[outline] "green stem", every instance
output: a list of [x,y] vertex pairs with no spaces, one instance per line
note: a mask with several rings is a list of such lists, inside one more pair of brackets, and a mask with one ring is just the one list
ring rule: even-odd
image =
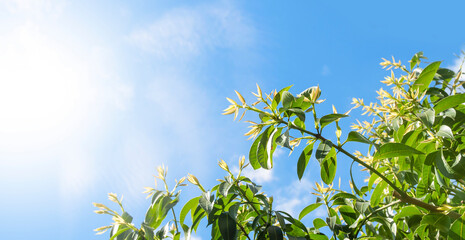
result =
[[[334,144],[329,140],[325,138],[319,134],[316,134],[305,129],[299,127],[291,123],[289,126],[295,129],[313,136],[314,137],[322,141],[327,143],[332,147],[333,147],[344,154],[364,167],[368,169],[377,175],[395,190],[403,196],[407,196],[407,194],[396,186],[396,185],[375,169],[350,153],[348,152],[340,146]],[[281,119],[280,118],[280,122],[284,124],[288,124],[288,123]]]
[[361,221],[354,236],[355,238],[358,235],[362,227],[367,220],[376,213],[389,207],[397,204],[403,201],[399,200],[397,200],[377,209],[372,212],[365,218]]
[[179,230],[176,217],[175,213],[172,207],[171,210],[173,215],[176,231],[176,233],[179,233]]

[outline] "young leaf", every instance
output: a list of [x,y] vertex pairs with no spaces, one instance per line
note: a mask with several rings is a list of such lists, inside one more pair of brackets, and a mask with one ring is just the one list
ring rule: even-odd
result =
[[218,225],[220,233],[224,240],[234,240],[236,236],[236,225],[235,221],[228,212],[222,212],[218,218]]
[[300,212],[299,216],[299,220],[300,220],[305,216],[323,204],[324,203],[315,203],[311,204],[306,207]]
[[301,179],[306,168],[312,153],[313,147],[315,142],[311,142],[310,144],[305,147],[300,156],[298,160],[297,167],[297,172],[299,180]]
[[450,127],[446,125],[442,125],[439,130],[436,134],[436,136],[442,137],[450,139],[454,139],[454,136]]
[[461,94],[457,94],[446,97],[442,99],[438,102],[435,104],[434,109],[438,113],[454,107],[460,104],[465,102],[465,94],[463,93]]
[[439,62],[434,62],[429,65],[424,69],[423,70],[412,86],[413,90],[418,90],[422,92],[428,88],[436,73],[440,66],[441,62],[437,61]]
[[408,146],[401,143],[387,143],[382,145],[379,149],[374,155],[374,160],[389,158],[404,156],[409,156],[421,154],[425,154],[423,152],[419,151],[414,148]]
[[323,128],[329,124],[341,118],[348,117],[348,115],[342,114],[329,114],[320,118],[319,122],[321,127],[322,128]]

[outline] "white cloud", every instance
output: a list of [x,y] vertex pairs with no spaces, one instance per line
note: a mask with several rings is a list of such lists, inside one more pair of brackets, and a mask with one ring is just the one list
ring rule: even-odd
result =
[[217,48],[239,48],[248,46],[254,40],[254,32],[249,22],[241,14],[241,13],[230,4],[215,4],[217,5],[200,6],[189,8],[180,8],[169,11],[161,17],[148,26],[134,31],[128,36],[128,40],[142,49],[164,59],[168,58],[171,59],[189,58],[201,55],[207,51]]
[[311,201],[315,198],[310,194],[312,183],[308,180],[304,178],[300,180],[302,181],[297,180],[293,182],[287,186],[277,190],[277,197],[275,197],[276,205],[275,209],[279,210],[284,211],[290,214],[294,217],[298,217],[298,215],[303,208],[312,203]]
[[[455,59],[453,64],[452,65],[447,67],[448,68],[454,71],[454,72],[458,72],[463,63],[463,61],[465,57],[465,55],[462,53],[459,57]],[[462,73],[461,80],[463,80],[465,79],[465,75],[463,74]],[[463,68],[462,66],[462,71],[465,71],[465,65]]]

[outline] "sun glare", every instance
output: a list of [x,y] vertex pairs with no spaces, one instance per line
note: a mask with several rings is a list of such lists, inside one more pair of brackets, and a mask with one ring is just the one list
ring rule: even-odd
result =
[[35,145],[39,142],[43,144],[66,135],[76,123],[79,113],[82,108],[78,93],[82,93],[82,84],[79,80],[79,75],[76,70],[77,64],[64,49],[60,49],[47,39],[28,28],[24,28],[19,32],[6,39],[0,39],[0,43],[4,45],[0,58],[0,133],[4,139],[7,135],[9,144],[19,141],[22,146],[31,140]]

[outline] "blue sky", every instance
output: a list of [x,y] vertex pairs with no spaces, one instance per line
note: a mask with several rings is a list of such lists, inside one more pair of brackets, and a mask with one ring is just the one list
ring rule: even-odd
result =
[[[394,56],[406,63],[415,52],[423,51],[430,60],[443,60],[443,66],[453,67],[457,64],[455,54],[459,54],[465,43],[462,12],[465,2],[392,1],[380,3],[373,1],[286,1],[141,1],[2,0],[0,4],[0,191],[2,196],[0,200],[2,239],[106,239],[106,236],[95,236],[92,230],[112,221],[107,217],[94,214],[92,202],[108,203],[107,192],[123,193],[125,206],[138,223],[142,221],[149,202],[142,193],[144,186],[152,186],[157,166],[163,163],[168,166],[171,181],[192,172],[205,186],[213,186],[222,175],[216,163],[220,158],[235,165],[238,157],[247,153],[251,143],[242,134],[247,131],[245,123],[237,123],[219,113],[228,105],[224,97],[234,97],[234,89],[239,91],[251,101],[256,82],[266,91],[294,84],[290,92],[297,93],[311,86],[320,85],[326,102],[320,109],[322,114],[330,113],[333,103],[341,113],[349,109],[352,96],[373,100],[382,79],[388,73],[379,66],[380,59]],[[307,172],[300,184],[295,173],[297,153],[289,157],[286,150],[277,150],[274,171],[249,172],[276,199],[277,207],[295,214],[314,199],[310,193],[314,182],[319,181],[318,172]],[[348,188],[347,162],[340,158],[338,174],[343,180],[343,187]],[[192,186],[184,190],[183,201],[199,193]],[[361,112],[353,112],[353,117],[342,122],[347,135],[348,127]],[[208,235],[201,231],[196,238],[208,239]]]

